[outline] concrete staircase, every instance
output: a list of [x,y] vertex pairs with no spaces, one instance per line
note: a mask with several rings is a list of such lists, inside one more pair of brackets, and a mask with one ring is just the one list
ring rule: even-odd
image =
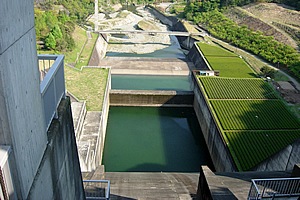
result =
[[73,121],[75,132],[78,151],[81,169],[82,172],[92,171],[96,168],[95,157],[99,135],[101,112],[96,112],[86,111],[86,107],[85,102],[72,102],[71,106],[72,108]]

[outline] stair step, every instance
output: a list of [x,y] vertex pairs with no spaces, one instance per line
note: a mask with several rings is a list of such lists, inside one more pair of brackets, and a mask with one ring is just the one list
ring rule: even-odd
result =
[[85,102],[72,102],[71,105],[73,121],[75,133],[76,139],[77,140],[79,139],[82,131],[83,124],[86,114],[86,106]]

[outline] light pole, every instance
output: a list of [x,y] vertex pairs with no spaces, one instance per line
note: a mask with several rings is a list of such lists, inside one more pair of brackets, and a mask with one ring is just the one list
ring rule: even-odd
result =
[[98,0],[95,0],[95,18],[96,16],[95,25],[95,31],[98,31],[98,23],[99,19],[98,14],[99,11],[98,6]]

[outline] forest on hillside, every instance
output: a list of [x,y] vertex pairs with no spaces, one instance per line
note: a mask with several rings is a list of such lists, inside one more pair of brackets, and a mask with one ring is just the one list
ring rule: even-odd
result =
[[[235,46],[239,47],[259,56],[265,60],[277,66],[280,66],[288,70],[296,77],[300,80],[300,54],[296,50],[289,46],[277,41],[272,36],[266,36],[261,32],[256,32],[251,30],[245,26],[239,26],[234,22],[228,18],[222,13],[224,2],[226,1],[232,5],[238,5],[246,3],[251,0],[243,0],[209,0],[205,1],[188,2],[184,11],[185,18],[199,25],[208,30],[210,34]],[[258,2],[255,0],[251,1],[254,2]]]
[[294,7],[295,8],[299,10],[300,10],[300,0],[207,0],[203,2],[213,2],[220,3],[218,4],[222,7],[233,6],[239,6],[246,5],[252,3],[264,3],[262,2],[271,3],[276,3],[283,4]]
[[38,43],[38,49],[50,50],[59,51],[70,51],[74,48],[75,44],[72,34],[75,28],[75,24],[84,24],[86,19],[90,14],[94,12],[94,0],[53,0],[47,1],[39,0],[35,0],[35,9],[34,7],[35,21],[36,35]]

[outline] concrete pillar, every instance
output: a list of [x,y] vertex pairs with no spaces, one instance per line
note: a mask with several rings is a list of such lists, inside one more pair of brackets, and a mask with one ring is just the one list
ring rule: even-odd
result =
[[45,150],[47,143],[47,135],[45,131],[45,126],[40,87],[39,72],[37,62],[36,42],[34,24],[34,9],[33,0],[0,0],[0,95],[0,145],[10,145],[12,149],[12,155],[15,162],[13,167],[14,182],[17,194],[19,199],[26,199],[30,188]]

